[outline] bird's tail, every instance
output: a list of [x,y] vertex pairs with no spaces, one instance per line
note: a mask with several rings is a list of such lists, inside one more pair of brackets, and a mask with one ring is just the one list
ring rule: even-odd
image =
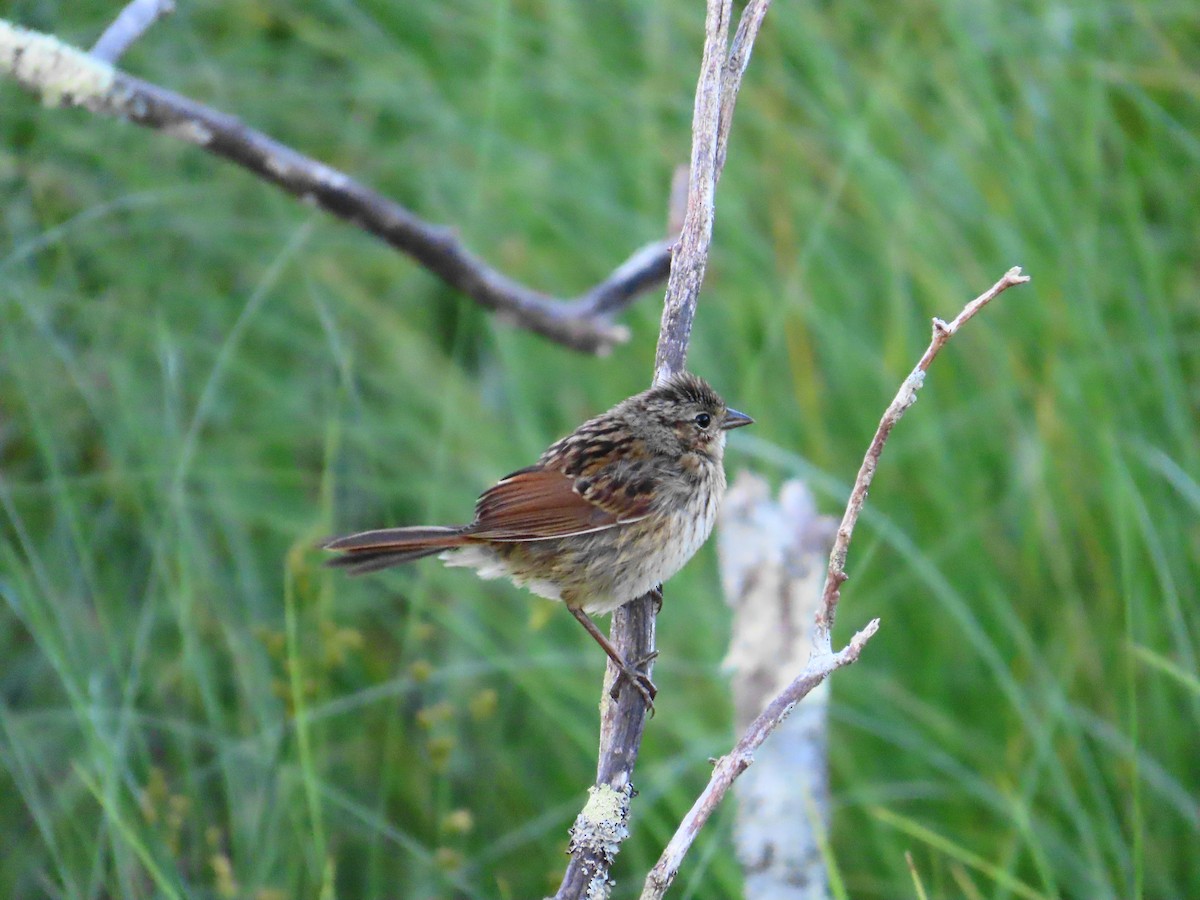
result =
[[425,526],[381,529],[356,533],[331,539],[321,545],[325,550],[339,551],[340,555],[328,561],[328,565],[347,569],[350,574],[362,574],[409,562],[463,545],[468,541],[460,528]]

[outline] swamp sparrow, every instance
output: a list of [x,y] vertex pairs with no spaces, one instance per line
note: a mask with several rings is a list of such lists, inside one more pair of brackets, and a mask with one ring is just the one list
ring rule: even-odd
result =
[[637,597],[656,590],[692,557],[710,535],[726,485],[722,460],[727,430],[753,423],[750,417],[729,407],[705,381],[685,371],[586,422],[547,449],[535,464],[508,475],[479,497],[471,523],[452,527],[424,526],[372,530],[335,538],[322,545],[342,554],[329,562],[358,575],[436,554],[448,565],[471,567],[484,579],[503,576],[543,597],[562,601],[650,704],[654,685],[629,665],[588,615],[610,612]]

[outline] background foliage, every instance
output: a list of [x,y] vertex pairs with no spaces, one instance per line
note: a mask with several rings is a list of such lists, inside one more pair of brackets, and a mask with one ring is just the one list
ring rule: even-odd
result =
[[[0,895],[12,897],[535,897],[550,889],[593,766],[601,655],[560,608],[432,564],[355,582],[321,569],[313,541],[340,528],[466,518],[476,491],[534,457],[551,439],[648,382],[659,311],[652,297],[627,314],[635,339],[606,360],[585,359],[497,323],[382,246],[180,143],[82,113],[47,112],[7,83],[0,92]],[[810,479],[828,511],[838,511],[879,414],[927,340],[929,316],[951,314],[1014,263],[1033,274],[950,346],[888,448],[851,560],[841,633],[880,615],[885,625],[858,665],[834,678],[834,823],[827,850],[842,892],[855,897],[915,896],[904,851],[910,850],[929,897],[1176,897],[1200,895],[1199,465],[1200,8],[1193,1],[779,2],[770,13],[741,98],[690,364],[760,423],[733,438],[730,466]],[[455,224],[471,246],[516,278],[563,295],[583,290],[638,244],[661,235],[670,169],[685,157],[703,14],[699,2],[223,0],[185,3],[125,58],[127,69],[224,109],[394,195],[429,219]],[[661,625],[660,702],[644,747],[634,834],[619,859],[617,896],[628,898],[731,737],[722,658],[727,626],[710,549],[670,585]],[[724,899],[741,891],[724,815],[701,839],[671,896]],[[5,15],[88,46],[120,4],[15,0]]]

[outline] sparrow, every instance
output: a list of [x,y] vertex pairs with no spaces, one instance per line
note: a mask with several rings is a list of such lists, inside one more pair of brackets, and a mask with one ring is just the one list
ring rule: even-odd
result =
[[711,534],[726,485],[723,458],[727,431],[754,423],[751,417],[732,408],[701,378],[683,371],[587,421],[548,448],[534,464],[505,476],[478,498],[473,519],[466,525],[393,527],[354,533],[327,540],[322,547],[340,553],[328,563],[360,575],[437,554],[449,566],[468,567],[485,579],[504,577],[542,597],[562,601],[651,707],[656,688],[628,663],[592,620],[591,615],[608,613],[651,591],[661,603],[661,585],[684,566]]

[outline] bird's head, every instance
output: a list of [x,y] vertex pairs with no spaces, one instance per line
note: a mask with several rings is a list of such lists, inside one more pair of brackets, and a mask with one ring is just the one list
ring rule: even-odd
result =
[[754,423],[752,418],[732,408],[702,379],[688,372],[681,372],[622,403],[628,421],[642,431],[648,447],[652,452],[670,455],[700,454],[717,462],[722,460],[726,431]]

